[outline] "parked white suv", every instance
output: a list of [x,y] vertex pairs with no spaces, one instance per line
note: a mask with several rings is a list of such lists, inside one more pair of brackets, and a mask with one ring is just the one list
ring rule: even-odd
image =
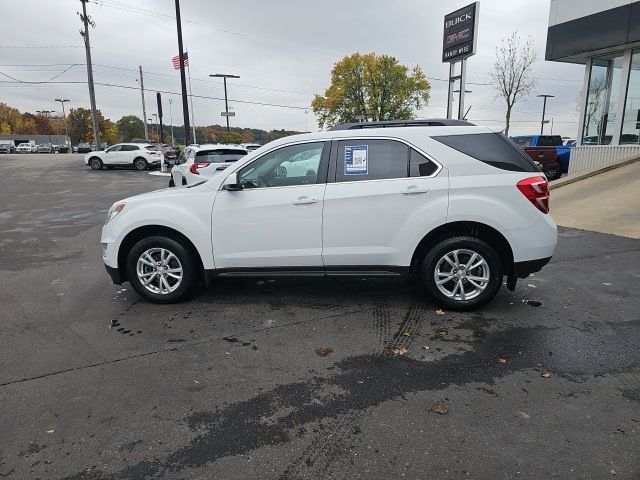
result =
[[557,228],[549,213],[548,181],[532,161],[509,139],[486,128],[451,120],[418,121],[347,125],[329,131],[282,138],[230,165],[225,171],[200,184],[148,193],[116,202],[109,210],[101,238],[104,263],[115,284],[128,280],[139,295],[155,303],[170,303],[186,298],[201,280],[208,284],[214,276],[353,276],[376,277],[418,274],[435,303],[460,311],[477,308],[495,297],[506,276],[508,289],[515,290],[516,280],[541,269],[552,257],[557,243]]
[[212,144],[206,145],[192,145],[185,148],[180,158],[180,163],[174,166],[171,170],[171,178],[169,182],[170,187],[177,186],[192,185],[203,181],[210,178],[230,165],[248,154],[248,149],[234,145]]
[[89,152],[85,155],[84,160],[85,165],[89,165],[93,170],[98,170],[104,167],[108,168],[119,167],[133,167],[139,170],[145,170],[152,166],[160,166],[163,154],[155,145],[136,143],[120,143],[106,149],[107,150]]

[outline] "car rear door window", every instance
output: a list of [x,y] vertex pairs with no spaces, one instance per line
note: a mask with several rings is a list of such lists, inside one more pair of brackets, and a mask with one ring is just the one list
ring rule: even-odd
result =
[[504,170],[522,172],[535,172],[539,171],[531,159],[512,141],[500,133],[482,133],[478,134],[434,136],[433,139],[449,147],[489,165]]
[[336,177],[336,182],[346,182],[387,179],[404,178],[408,176],[409,147],[405,144],[396,140],[370,139],[356,139],[354,140],[342,140],[338,142]]
[[121,151],[134,151],[139,150],[139,147],[134,145],[123,145],[121,149]]
[[431,176],[437,171],[438,167],[436,164],[414,149],[410,149],[410,177]]

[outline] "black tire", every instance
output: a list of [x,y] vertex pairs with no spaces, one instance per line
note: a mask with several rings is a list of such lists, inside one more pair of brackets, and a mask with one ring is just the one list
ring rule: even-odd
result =
[[102,169],[103,165],[103,163],[101,159],[97,157],[91,157],[88,162],[90,166],[93,170],[98,170]]
[[[126,269],[127,277],[133,289],[143,298],[153,303],[166,304],[178,302],[188,297],[194,291],[199,273],[198,263],[190,252],[179,242],[171,238],[159,235],[145,238],[136,243],[128,254],[126,262]],[[153,249],[164,249],[170,252],[177,258],[182,269],[182,280],[175,290],[165,293],[154,293],[144,286],[137,273],[137,267],[138,259],[146,252]],[[152,285],[156,285],[155,280]]]
[[172,177],[169,181],[168,187],[169,185],[170,189],[171,187],[175,187],[175,183]]
[[136,157],[133,162],[133,166],[138,170],[142,171],[148,169],[148,163],[145,158],[140,157]]
[[105,168],[108,170],[111,170],[115,167],[111,166],[106,166]]
[[[503,281],[503,274],[504,268],[499,256],[493,248],[485,242],[474,237],[462,236],[457,236],[441,240],[429,250],[424,259],[421,273],[424,286],[430,296],[440,305],[450,310],[463,311],[474,310],[486,304],[493,299],[500,289]],[[469,252],[479,255],[485,260],[489,276],[484,277],[484,267],[479,267],[468,273],[461,269],[459,273],[443,259],[447,254],[461,250],[465,252],[459,252],[459,264],[463,266],[465,261],[471,260]],[[435,280],[436,268],[452,269],[442,273],[442,275],[453,274],[454,278],[441,287],[454,295],[448,296],[440,290]],[[478,282],[479,286],[484,284],[484,289],[475,288],[466,278],[467,274],[473,278],[478,274],[489,280],[485,282]],[[462,289],[467,288],[467,295],[473,289],[472,298],[463,300],[460,293],[456,294],[457,282],[461,282]],[[479,292],[473,296],[476,291]]]
[[544,172],[547,177],[548,180],[551,181],[561,178],[563,171],[562,173],[562,168],[560,162],[556,162],[555,166],[548,170]]

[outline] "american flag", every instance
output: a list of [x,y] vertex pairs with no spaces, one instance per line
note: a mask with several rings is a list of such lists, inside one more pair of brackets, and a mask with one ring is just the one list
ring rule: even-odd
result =
[[[175,70],[179,70],[180,68],[180,56],[178,55],[174,57],[173,56],[172,61]],[[184,65],[185,67],[189,66],[188,53],[189,52],[185,52],[183,55],[184,61]]]

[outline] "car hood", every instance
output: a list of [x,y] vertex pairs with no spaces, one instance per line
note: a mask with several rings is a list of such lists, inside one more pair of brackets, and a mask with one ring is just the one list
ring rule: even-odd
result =
[[114,203],[133,203],[153,201],[155,199],[165,199],[169,197],[183,196],[192,194],[196,194],[207,188],[204,185],[205,181],[192,186],[186,187],[180,187],[166,188],[145,193],[123,199]]

